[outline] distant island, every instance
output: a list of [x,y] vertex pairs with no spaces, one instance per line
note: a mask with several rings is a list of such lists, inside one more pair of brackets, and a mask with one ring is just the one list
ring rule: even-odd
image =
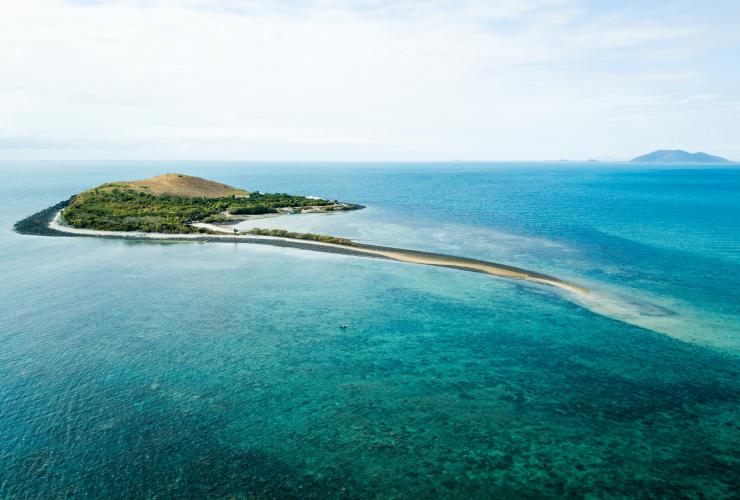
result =
[[730,160],[720,157],[701,152],[691,153],[681,150],[658,150],[648,154],[637,157],[631,160],[633,162],[668,163],[731,163]]
[[179,174],[164,174],[148,179],[107,183],[72,196],[68,199],[17,222],[13,227],[18,233],[39,236],[71,236],[134,240],[229,242],[267,245],[383,259],[464,270],[549,285],[581,295],[588,294],[588,289],[548,275],[511,266],[469,258],[361,243],[340,237],[275,229],[254,228],[241,232],[237,226],[241,221],[292,214],[327,213],[363,209],[362,205],[329,200],[318,197],[248,191],[205,179]]

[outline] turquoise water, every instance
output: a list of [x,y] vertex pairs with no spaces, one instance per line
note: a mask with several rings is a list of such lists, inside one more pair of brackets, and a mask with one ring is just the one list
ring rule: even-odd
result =
[[[133,164],[22,163],[0,165],[0,257],[5,264],[0,290],[0,497],[393,497],[734,496],[740,485],[740,169],[679,168],[657,169],[634,165],[484,164],[411,165]],[[109,180],[139,178],[176,170],[252,189],[324,196],[368,205],[365,211],[334,215],[292,216],[261,222],[259,226],[321,230],[363,241],[477,257],[524,267],[585,284],[595,291],[585,303],[551,289],[447,269],[251,245],[202,243],[160,243],[22,236],[11,231],[13,222],[87,187]]]

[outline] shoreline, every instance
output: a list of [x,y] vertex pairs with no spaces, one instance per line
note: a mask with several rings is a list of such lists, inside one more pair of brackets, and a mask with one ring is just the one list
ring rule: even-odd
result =
[[132,232],[119,232],[72,228],[60,222],[61,211],[69,204],[67,200],[37,213],[16,223],[14,227],[15,231],[21,234],[45,236],[82,237],[91,237],[140,241],[180,241],[242,243],[266,245],[369,258],[376,258],[414,264],[456,269],[551,286],[582,296],[590,294],[587,288],[544,274],[508,265],[475,259],[421,251],[357,243],[351,246],[305,240],[300,240],[267,236],[227,234],[175,234]]

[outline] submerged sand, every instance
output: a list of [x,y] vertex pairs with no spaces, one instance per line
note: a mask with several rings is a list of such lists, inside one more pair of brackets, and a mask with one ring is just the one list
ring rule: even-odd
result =
[[222,234],[174,234],[106,231],[72,228],[61,221],[59,210],[49,224],[50,229],[64,233],[82,236],[144,240],[174,241],[178,240],[205,241],[242,242],[287,247],[357,256],[375,257],[402,262],[451,268],[488,274],[494,276],[520,280],[552,286],[580,295],[588,295],[588,289],[547,275],[519,268],[491,262],[461,257],[388,247],[361,244],[357,243],[352,246],[348,246],[307,240],[301,240],[264,236],[233,234],[233,229],[211,224],[201,223],[197,225]]

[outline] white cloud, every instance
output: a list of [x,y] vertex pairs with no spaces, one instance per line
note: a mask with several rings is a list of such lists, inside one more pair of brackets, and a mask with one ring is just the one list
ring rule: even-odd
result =
[[564,1],[355,1],[282,2],[222,0],[124,0],[93,2],[29,0],[7,3],[0,21],[0,158],[295,159],[517,159],[628,155],[663,146],[684,146],[740,157],[736,143],[698,129],[695,124],[728,119],[720,104],[739,99],[726,88],[713,90],[701,68],[688,66],[700,51],[712,50],[695,42],[707,34],[701,26],[632,21],[614,13],[591,12],[579,3]]

